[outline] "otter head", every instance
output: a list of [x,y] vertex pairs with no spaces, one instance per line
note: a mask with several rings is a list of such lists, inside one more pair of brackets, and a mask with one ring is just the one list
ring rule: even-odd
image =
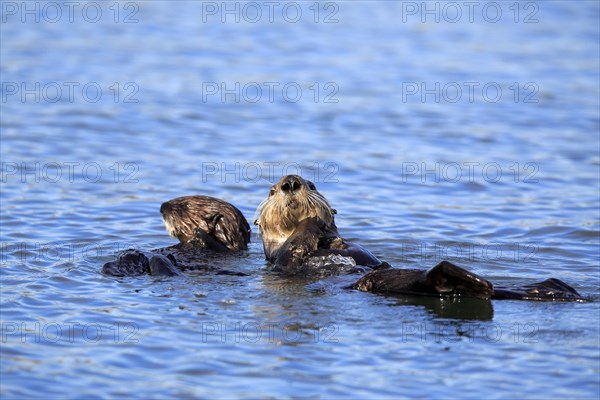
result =
[[282,177],[271,189],[268,196],[259,206],[256,213],[257,217],[255,223],[259,228],[263,242],[266,259],[271,259],[280,247],[292,234],[302,220],[313,217],[318,217],[335,231],[334,216],[336,210],[332,208],[323,195],[318,192],[314,184],[297,175],[290,175]]

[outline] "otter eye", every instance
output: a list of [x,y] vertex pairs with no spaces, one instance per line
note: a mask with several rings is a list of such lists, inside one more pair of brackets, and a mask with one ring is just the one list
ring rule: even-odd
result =
[[314,184],[312,182],[308,181],[307,183],[309,188],[312,190],[316,190],[316,188]]
[[269,193],[269,196],[273,196],[275,193],[275,189],[272,188]]

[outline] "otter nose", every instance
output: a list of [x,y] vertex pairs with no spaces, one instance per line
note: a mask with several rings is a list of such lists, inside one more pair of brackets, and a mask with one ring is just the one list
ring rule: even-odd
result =
[[302,183],[298,177],[294,176],[289,176],[289,178],[288,176],[282,185],[281,184],[281,188],[284,192],[291,193],[292,193],[296,191],[302,187]]

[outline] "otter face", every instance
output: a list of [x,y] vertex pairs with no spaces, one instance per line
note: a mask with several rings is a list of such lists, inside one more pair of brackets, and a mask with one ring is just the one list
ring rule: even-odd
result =
[[314,184],[297,175],[289,175],[281,178],[270,190],[269,195],[259,206],[256,213],[258,217],[255,222],[259,227],[263,242],[266,255],[269,259],[294,231],[300,222],[306,218],[319,217],[328,225],[333,225],[335,212],[323,195],[318,192]]

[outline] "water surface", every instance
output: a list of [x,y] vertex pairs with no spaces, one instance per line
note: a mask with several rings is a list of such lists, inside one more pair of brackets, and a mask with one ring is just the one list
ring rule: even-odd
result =
[[[307,2],[281,3],[269,19],[269,6],[256,2],[263,18],[257,19],[249,3],[227,3],[234,14],[224,13],[222,2],[136,2],[97,3],[102,13],[97,22],[94,6],[78,6],[71,21],[63,5],[61,17],[41,2],[37,14],[26,13],[21,2],[3,2],[1,33],[2,230],[2,351],[0,392],[3,398],[111,398],[115,397],[286,398],[482,398],[597,398],[600,392],[599,261],[599,8],[596,1],[497,3],[502,13],[496,22],[491,3],[480,2],[471,19],[465,7],[458,22],[445,3],[428,3],[435,14],[424,14],[420,2]],[[309,285],[268,275],[256,231],[247,257],[231,260],[231,267],[248,273],[246,277],[195,274],[175,278],[101,276],[100,269],[120,248],[147,248],[172,245],[157,212],[162,202],[181,195],[207,194],[231,201],[251,222],[257,206],[280,175],[298,172],[315,183],[338,211],[337,224],[344,236],[361,242],[377,256],[399,267],[429,267],[446,258],[501,284],[518,284],[557,276],[594,301],[578,304],[387,297],[342,290],[340,279]]]

